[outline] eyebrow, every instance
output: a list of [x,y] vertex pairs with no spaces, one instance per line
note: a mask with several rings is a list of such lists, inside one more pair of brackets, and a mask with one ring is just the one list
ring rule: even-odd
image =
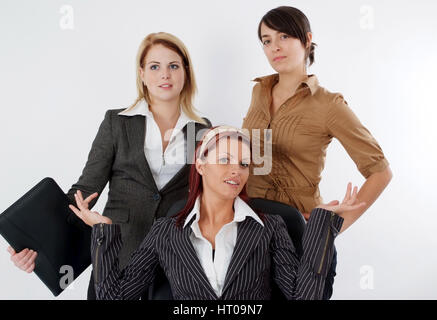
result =
[[[160,62],[156,61],[151,61],[146,64],[149,64],[153,63],[156,64],[160,64]],[[169,62],[169,64],[174,64],[175,63],[180,64],[180,62],[178,61],[171,61],[173,62]]]
[[[262,37],[260,38],[271,37],[271,35],[265,34],[260,36]],[[277,34],[285,33],[284,34],[286,33],[280,31],[275,30],[273,31]]]
[[[242,161],[246,160],[250,160],[250,156],[249,158],[243,158]],[[234,157],[229,153],[225,152],[225,154],[230,155],[228,156]]]

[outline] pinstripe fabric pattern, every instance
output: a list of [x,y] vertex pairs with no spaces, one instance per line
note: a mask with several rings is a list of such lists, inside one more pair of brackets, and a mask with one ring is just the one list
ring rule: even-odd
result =
[[[145,138],[146,134],[145,117],[140,115],[132,116],[122,116],[117,114],[125,109],[115,109],[107,111],[92,145],[87,162],[79,179],[67,193],[71,204],[76,205],[74,194],[77,190],[81,190],[84,198],[96,192],[100,195],[109,181],[108,199],[102,214],[120,225],[123,241],[123,245],[118,254],[120,264],[123,268],[128,262],[131,255],[137,249],[152,226],[154,219],[165,216],[172,204],[179,199],[184,199],[188,197],[188,179],[190,164],[186,164],[162,189],[158,190],[147,160],[144,153]],[[208,127],[197,123],[189,122],[183,130],[187,140],[191,142],[186,145],[188,155],[195,153],[193,149],[197,142],[196,138],[198,131]],[[72,213],[69,218],[72,223],[83,225],[83,222]],[[89,207],[93,207],[98,198],[91,200]]]
[[216,295],[205,274],[189,238],[191,228],[176,228],[174,218],[162,218],[157,220],[137,251],[132,256],[128,265],[120,272],[117,254],[122,246],[120,227],[116,225],[97,224],[93,227],[91,251],[98,299],[138,299],[153,279],[156,266],[160,264],[170,282],[174,298],[178,300],[212,300],[216,299],[233,300],[261,300],[270,298],[271,291],[270,274],[288,299],[322,299],[325,280],[333,255],[333,242],[343,222],[342,218],[327,210],[316,208],[312,212],[303,236],[303,255],[300,262],[281,216],[267,214],[263,227],[251,217],[239,223],[237,241],[227,273],[221,297]]

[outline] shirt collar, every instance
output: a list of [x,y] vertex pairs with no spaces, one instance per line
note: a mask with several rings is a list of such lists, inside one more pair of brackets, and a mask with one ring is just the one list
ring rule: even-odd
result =
[[[134,105],[118,113],[118,115],[127,116],[132,116],[141,115],[149,118],[154,120],[153,114],[150,110],[147,102],[146,102],[144,98]],[[184,112],[182,108],[180,109],[181,113],[180,116],[173,130],[172,136],[176,135],[180,131],[182,130],[187,123],[192,122],[196,122],[200,123],[199,121],[192,119]]]
[[153,116],[153,115],[149,109],[149,107],[147,103],[144,98],[143,98],[134,105],[118,113],[118,115],[129,116],[134,116],[138,115],[147,116]]
[[[234,217],[233,222],[239,222],[243,221],[248,217],[252,218],[263,226],[264,225],[258,214],[256,214],[248,204],[239,197],[237,196],[234,202]],[[200,218],[200,194],[196,200],[192,210],[188,215],[186,219],[183,228],[195,217],[195,219],[192,225],[197,225]]]
[[[309,88],[312,96],[316,92],[319,86],[319,83],[317,78],[316,75],[312,74],[313,75],[308,75],[306,79],[302,81],[298,88],[302,87],[300,86],[305,86]],[[258,77],[252,80],[252,81],[259,82],[270,89],[274,86],[273,85],[279,81],[279,74],[275,73],[277,74],[267,75],[269,76]]]

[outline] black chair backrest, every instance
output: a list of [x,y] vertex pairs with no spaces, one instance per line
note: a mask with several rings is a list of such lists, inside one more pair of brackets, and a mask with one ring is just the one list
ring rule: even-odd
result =
[[[289,234],[296,249],[298,255],[301,256],[302,252],[302,238],[305,228],[305,221],[301,213],[296,209],[288,205],[278,202],[270,200],[258,198],[254,198],[249,201],[250,206],[253,210],[267,214],[277,214],[282,217],[287,227]],[[162,269],[158,268],[157,274],[153,283],[149,288],[149,300],[172,300],[173,298],[170,285]],[[167,213],[168,217],[176,214],[185,207],[186,199],[181,199],[173,204]],[[285,297],[273,281],[272,282],[273,286],[272,291],[272,300],[285,300]]]

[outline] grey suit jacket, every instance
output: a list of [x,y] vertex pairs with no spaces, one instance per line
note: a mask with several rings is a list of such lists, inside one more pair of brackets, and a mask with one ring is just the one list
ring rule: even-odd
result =
[[[170,206],[176,201],[188,197],[188,186],[189,164],[186,164],[159,192],[144,154],[145,130],[145,117],[139,115],[130,117],[118,115],[123,109],[115,109],[107,111],[94,140],[85,166],[79,179],[67,193],[71,203],[75,205],[74,194],[79,189],[83,194],[84,198],[95,192],[101,193],[105,186],[109,181],[109,190],[107,203],[102,214],[111,218],[113,222],[119,224],[121,228],[121,234],[124,244],[119,253],[120,265],[126,265],[129,257],[139,246],[152,225],[155,219],[165,216]],[[197,123],[190,123],[183,128],[187,141],[193,142],[196,138],[198,131],[208,127]],[[189,155],[194,153],[193,143],[186,143],[186,151]],[[73,223],[84,225],[73,213],[70,217]],[[90,202],[90,207],[94,206],[98,198]],[[205,119],[210,127],[210,121]]]
[[256,300],[269,299],[271,294],[271,276],[288,299],[322,299],[325,281],[334,251],[333,242],[343,222],[343,218],[327,210],[316,208],[312,212],[303,235],[303,256],[299,259],[282,217],[272,214],[264,215],[264,228],[250,216],[238,224],[237,241],[225,279],[222,295],[218,297],[209,282],[189,238],[192,231],[190,226],[194,218],[184,228],[176,227],[175,217],[158,219],[139,248],[132,256],[128,265],[120,272],[117,253],[123,245],[118,224],[98,224],[93,227],[91,249],[97,299],[138,299],[154,279],[156,267],[160,265],[168,278],[174,298],[178,300],[213,300],[217,299],[236,300]]

